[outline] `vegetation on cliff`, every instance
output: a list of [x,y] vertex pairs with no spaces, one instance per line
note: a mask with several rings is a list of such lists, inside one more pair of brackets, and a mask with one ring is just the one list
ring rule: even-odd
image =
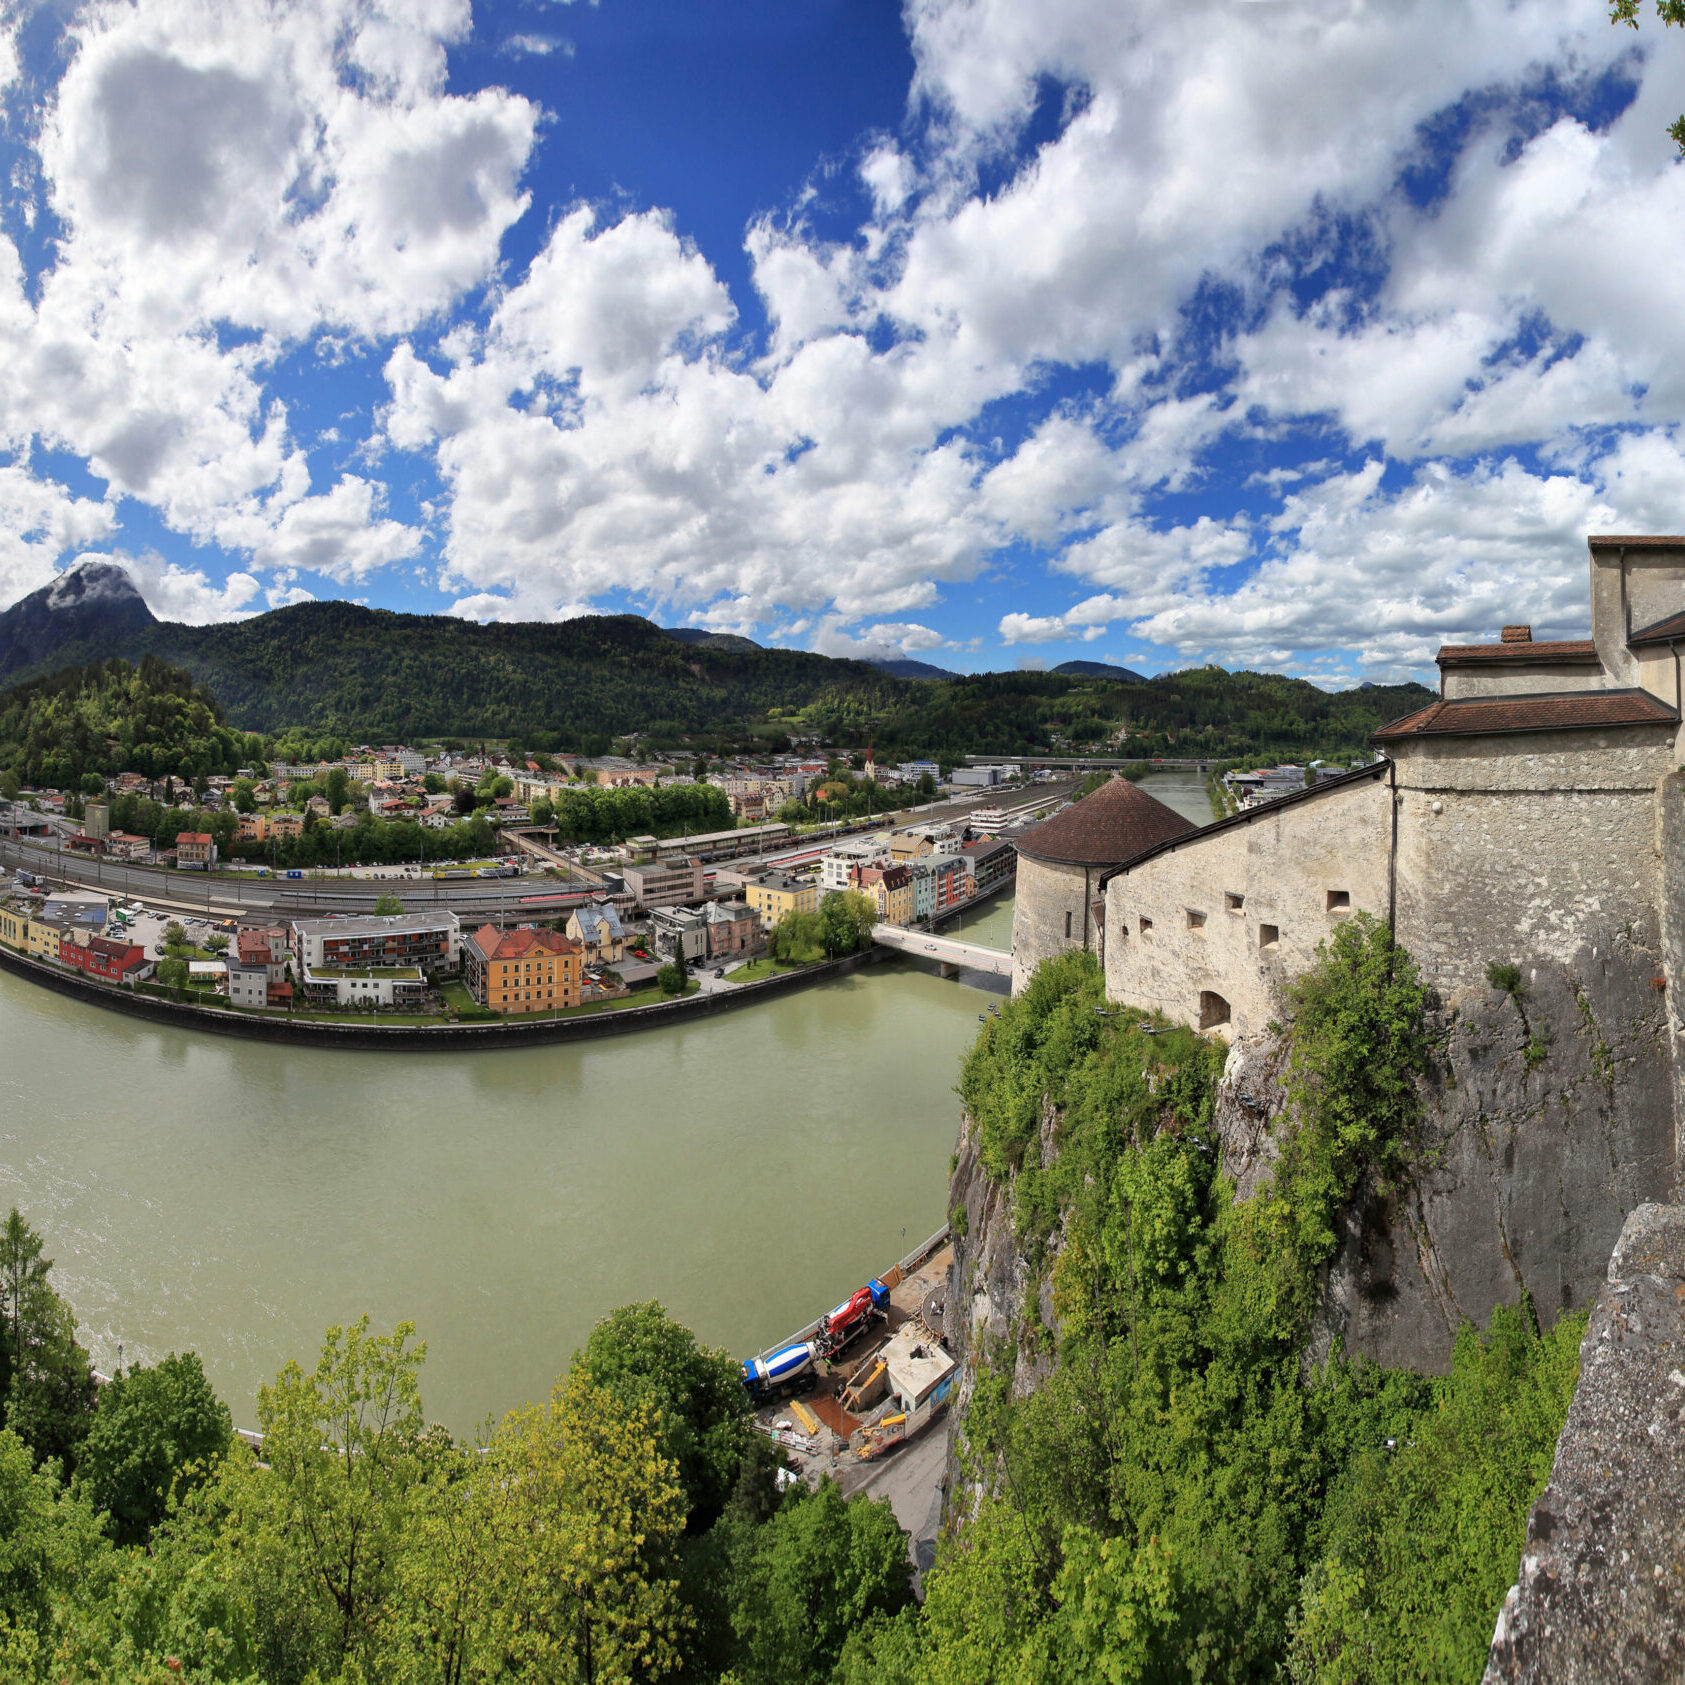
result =
[[[1464,1330],[1448,1377],[1425,1377],[1335,1355],[1313,1366],[1306,1354],[1321,1272],[1335,1252],[1339,1218],[1362,1178],[1396,1179],[1407,1169],[1424,1044],[1421,985],[1384,927],[1360,917],[1343,926],[1293,996],[1289,1129],[1271,1181],[1239,1202],[1218,1167],[1212,1096],[1222,1050],[1184,1028],[1143,1029],[1139,1015],[1109,1011],[1093,959],[1077,953],[1050,962],[980,1036],[961,1081],[981,1165],[1010,1192],[1017,1237],[1036,1275],[1049,1279],[1052,1326],[1044,1325],[1033,1287],[1016,1337],[983,1354],[963,1432],[960,1464],[971,1486],[927,1584],[927,1603],[855,1640],[843,1676],[864,1681],[1238,1681],[1281,1676],[1309,1682],[1478,1679],[1501,1595],[1514,1573],[1529,1502],[1544,1483],[1576,1374],[1581,1318],[1540,1333],[1527,1306],[1495,1312],[1486,1336]],[[1040,1384],[1014,1388],[1027,1365]]]

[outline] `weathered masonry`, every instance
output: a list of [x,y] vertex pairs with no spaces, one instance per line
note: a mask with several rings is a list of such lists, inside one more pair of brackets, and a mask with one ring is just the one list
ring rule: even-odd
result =
[[1189,821],[1126,780],[1114,779],[1074,805],[1025,833],[1017,842],[1017,887],[1012,942],[1014,991],[1018,989],[1043,960],[1072,948],[1099,949],[1102,911],[1097,902],[1098,886],[1108,868],[1172,838],[1197,834]]
[[1663,892],[1663,780],[1679,766],[1681,646],[1685,646],[1685,538],[1592,540],[1593,639],[1534,643],[1527,627],[1506,628],[1502,642],[1440,651],[1441,699],[1376,733],[1385,758],[1375,766],[1182,837],[1171,838],[1102,874],[1101,941],[1109,994],[1233,1036],[1255,1034],[1275,1015],[1279,985],[1304,967],[1339,919],[1360,908],[1388,920],[1446,1004],[1487,993],[1488,964],[1560,965],[1607,960],[1619,944],[1656,952],[1685,914],[1685,903]]

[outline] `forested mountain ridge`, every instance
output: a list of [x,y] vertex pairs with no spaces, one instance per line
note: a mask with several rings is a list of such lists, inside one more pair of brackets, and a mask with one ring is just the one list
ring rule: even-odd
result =
[[270,733],[290,727],[376,741],[549,734],[561,748],[634,733],[656,741],[756,724],[775,732],[806,729],[858,747],[875,742],[880,759],[1103,748],[1129,755],[1196,755],[1208,758],[1339,755],[1361,748],[1373,729],[1430,699],[1415,685],[1327,693],[1302,680],[1209,667],[1139,679],[1023,671],[907,680],[864,663],[719,636],[680,637],[636,616],[587,616],[560,623],[474,623],[449,616],[401,614],[340,601],[304,603],[239,621],[200,627],[157,621],[121,568],[86,563],[0,615],[0,683],[32,678],[67,666],[157,656],[215,695],[234,729]]

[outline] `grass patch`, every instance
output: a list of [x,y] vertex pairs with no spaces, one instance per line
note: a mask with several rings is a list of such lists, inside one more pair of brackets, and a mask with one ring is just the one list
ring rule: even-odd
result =
[[799,970],[804,967],[764,957],[728,974],[726,980],[733,983],[748,983]]

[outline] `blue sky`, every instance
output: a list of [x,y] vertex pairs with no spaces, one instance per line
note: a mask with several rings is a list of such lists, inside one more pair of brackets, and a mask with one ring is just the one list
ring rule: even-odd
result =
[[1207,662],[1290,671],[1330,685],[1427,673],[1437,644],[1529,620],[1541,637],[1584,628],[1587,532],[1685,528],[1684,348],[1685,171],[1664,131],[1685,104],[1679,32],[1618,30],[1588,1],[1192,0],[1176,9],[1103,0],[520,0],[317,0],[0,4],[0,603],[90,554],[124,561],[160,615],[203,622],[318,596],[508,620],[627,610],[831,653],[907,654],[966,671],[1097,658],[1151,671]]

